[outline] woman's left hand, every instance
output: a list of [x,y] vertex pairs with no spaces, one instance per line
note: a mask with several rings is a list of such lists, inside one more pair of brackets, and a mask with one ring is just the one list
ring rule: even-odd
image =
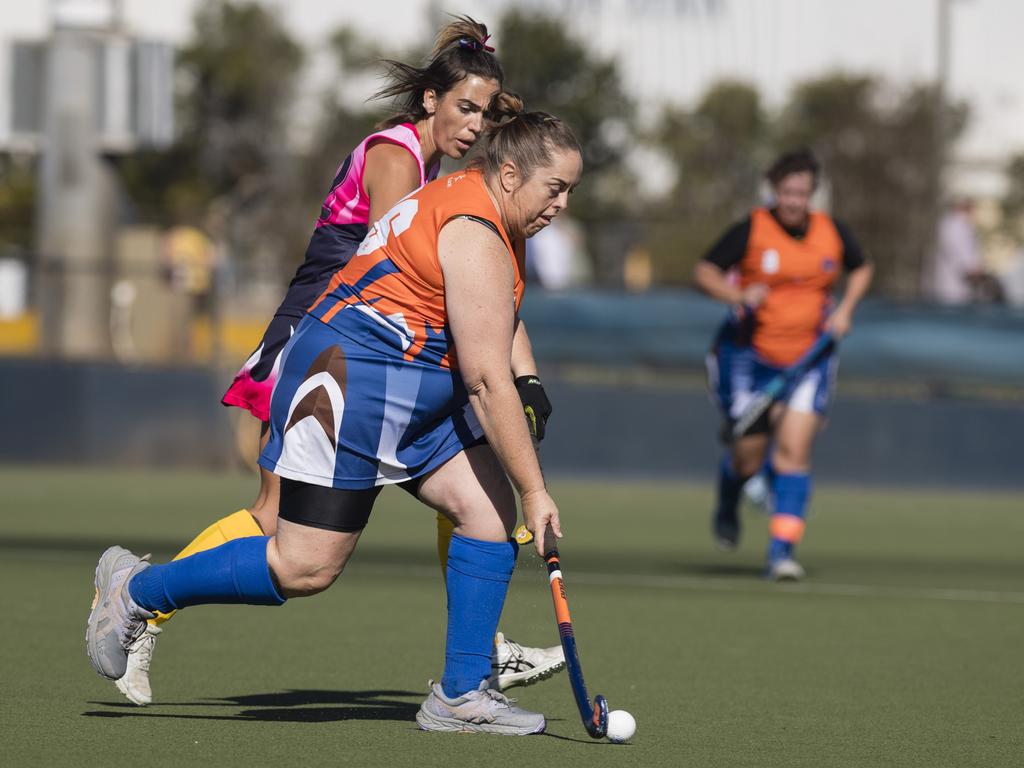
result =
[[550,524],[556,538],[561,538],[561,532],[558,508],[545,489],[526,493],[521,498],[523,516],[526,527],[533,534],[535,547],[538,555],[543,557],[546,532],[546,527]]
[[852,327],[852,313],[842,308],[839,308],[830,315],[825,324],[825,330],[829,332],[837,340],[842,338],[849,332]]

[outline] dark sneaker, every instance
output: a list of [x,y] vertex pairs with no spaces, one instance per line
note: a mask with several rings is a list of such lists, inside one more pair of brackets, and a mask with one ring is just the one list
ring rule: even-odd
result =
[[737,517],[727,517],[716,512],[712,520],[712,530],[713,538],[717,547],[724,551],[732,551],[737,548],[740,534],[740,524]]

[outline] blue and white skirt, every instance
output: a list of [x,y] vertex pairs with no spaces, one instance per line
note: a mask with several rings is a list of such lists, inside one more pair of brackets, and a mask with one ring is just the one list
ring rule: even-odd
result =
[[357,489],[399,483],[432,471],[465,449],[479,442],[484,432],[471,407],[459,372],[414,359],[408,361],[401,349],[382,340],[373,321],[360,312],[343,312],[344,322],[328,325],[311,316],[304,317],[282,354],[280,370],[270,402],[270,439],[261,455],[259,465],[282,477],[326,487]]

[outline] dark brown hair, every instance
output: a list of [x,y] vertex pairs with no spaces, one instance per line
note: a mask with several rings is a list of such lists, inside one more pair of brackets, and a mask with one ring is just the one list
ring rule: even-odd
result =
[[398,112],[381,123],[382,128],[409,122],[414,123],[428,116],[422,102],[424,90],[434,90],[439,98],[464,79],[472,75],[495,80],[500,86],[504,79],[504,73],[492,49],[487,45],[488,35],[486,26],[467,16],[460,16],[440,30],[427,64],[421,68],[393,60],[384,60],[390,83],[375,94],[373,98],[393,98],[397,100]]
[[786,152],[779,156],[765,174],[766,177],[773,186],[777,186],[785,177],[795,173],[808,172],[812,174],[815,188],[817,186],[820,170],[820,163],[808,148],[800,148]]

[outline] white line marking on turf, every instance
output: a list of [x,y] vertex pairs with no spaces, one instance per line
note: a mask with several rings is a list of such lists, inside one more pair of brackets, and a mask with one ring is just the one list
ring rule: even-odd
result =
[[[775,584],[752,577],[748,580],[693,576],[662,576],[634,574],[597,573],[590,571],[572,571],[568,580],[570,589],[572,583],[613,588],[628,587],[699,591],[712,591],[743,594],[771,595],[777,594],[832,595],[853,597],[1024,605],[1024,591],[985,590],[931,587],[896,587],[880,585],[846,584],[809,581],[793,584]],[[437,573],[436,567],[413,565],[388,565],[363,561],[359,563],[352,563],[346,570],[353,577],[361,573],[397,576],[431,576]],[[67,555],[50,549],[29,546],[18,548],[18,557],[31,556],[33,559],[68,564]],[[525,572],[527,567],[516,579],[530,578]]]
[[[747,580],[728,578],[691,576],[662,576],[635,574],[597,573],[590,571],[573,571],[565,581],[569,589],[575,584],[616,588],[634,588],[722,592],[742,594],[773,595],[797,594],[806,595],[831,595],[852,597],[1006,604],[1024,604],[1024,591],[983,590],[931,587],[897,587],[881,585],[848,584],[807,581],[798,583],[778,584],[752,577]],[[381,564],[362,563],[358,571],[379,573],[387,571],[393,574],[431,574],[436,572],[433,568],[418,566],[385,566]],[[530,577],[525,572],[517,574],[516,580]],[[357,572],[353,566],[351,572],[354,576]]]
[[597,586],[630,586],[651,588],[701,590],[763,594],[767,592],[849,596],[854,597],[875,597],[895,599],[930,600],[967,602],[1024,604],[1024,592],[920,587],[892,587],[888,586],[807,582],[781,585],[764,582],[747,583],[708,577],[667,576],[663,577],[628,574],[597,574],[589,572],[572,573],[570,581]]

